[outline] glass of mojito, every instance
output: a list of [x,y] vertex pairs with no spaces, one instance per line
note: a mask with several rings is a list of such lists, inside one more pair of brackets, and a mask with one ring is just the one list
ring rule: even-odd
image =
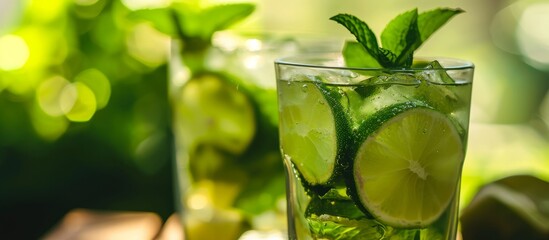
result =
[[458,204],[461,172],[466,149],[473,73],[474,67],[470,62],[453,59],[437,59],[415,58],[408,68],[370,68],[348,67],[341,53],[304,55],[279,59],[275,62],[278,96],[280,145],[287,176],[288,230],[291,239],[455,239],[457,234]]
[[284,236],[286,225],[284,172],[278,146],[278,115],[276,99],[276,85],[272,63],[279,54],[294,52],[297,48],[293,41],[282,37],[273,37],[258,35],[233,34],[229,32],[220,32],[213,37],[212,44],[199,51],[183,50],[180,40],[173,40],[170,64],[170,98],[173,109],[173,129],[175,141],[175,148],[176,203],[180,213],[186,239],[214,240],[251,239],[279,239]]

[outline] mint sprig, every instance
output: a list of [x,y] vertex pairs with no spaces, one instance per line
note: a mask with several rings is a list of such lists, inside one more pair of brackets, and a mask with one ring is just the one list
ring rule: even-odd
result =
[[216,5],[204,7],[180,2],[176,2],[167,7],[146,9],[137,10],[129,14],[130,19],[145,21],[149,22],[154,28],[163,33],[182,40],[183,44],[187,46],[187,50],[201,50],[202,48],[211,44],[211,39],[214,33],[228,28],[247,17],[255,10],[255,5],[247,3],[237,3]]
[[210,39],[215,32],[226,29],[245,18],[253,12],[255,7],[251,4],[241,3],[217,5],[210,6],[203,8],[191,7],[191,5],[180,3],[174,3],[172,7],[174,17],[177,24],[181,29],[181,37],[184,39],[190,37],[194,37],[206,40]]
[[367,24],[355,16],[348,14],[339,14],[330,18],[348,29],[355,37],[357,42],[347,42],[343,50],[343,55],[348,66],[355,67],[371,67],[398,68],[407,68],[411,67],[414,53],[432,34],[447,22],[454,16],[465,11],[459,9],[443,8],[439,8],[419,14],[417,9],[410,10],[399,15],[389,22],[381,34],[381,41],[382,47],[378,46],[378,41],[375,35]]
[[381,40],[383,47],[398,57],[396,57],[389,67],[410,66],[411,64],[413,53],[421,44],[420,37],[420,33],[418,29],[418,13],[417,9],[413,9],[398,16],[394,19],[386,26],[381,35]]

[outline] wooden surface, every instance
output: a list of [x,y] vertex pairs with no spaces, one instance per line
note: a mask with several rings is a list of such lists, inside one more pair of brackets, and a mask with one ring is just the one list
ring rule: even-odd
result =
[[101,239],[105,240],[118,239],[149,240],[153,239],[158,240],[182,240],[182,229],[179,219],[176,214],[171,215],[164,224],[161,219],[156,213],[138,212],[100,211],[84,209],[76,209],[67,213],[59,223],[49,232],[42,238],[45,240],[82,240]]

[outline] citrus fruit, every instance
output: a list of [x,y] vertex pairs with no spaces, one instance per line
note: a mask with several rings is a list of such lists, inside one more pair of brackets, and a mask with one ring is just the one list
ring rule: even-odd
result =
[[237,154],[242,153],[249,145],[253,138],[256,131],[255,115],[251,99],[243,92],[238,90],[236,86],[230,82],[226,76],[216,73],[203,73],[188,81],[183,87],[178,101],[176,114],[178,114],[176,125],[178,131],[182,132],[182,139],[188,148],[193,149],[199,145],[205,143],[213,145],[230,153]]
[[390,226],[407,228],[427,226],[440,217],[451,201],[456,191],[461,167],[464,156],[464,148],[461,138],[452,121],[445,115],[429,108],[413,104],[399,104],[379,111],[371,120],[365,122],[358,130],[365,132],[365,138],[359,144],[352,168],[357,197],[361,204],[375,217],[380,221]]
[[319,83],[309,82],[289,82],[279,84],[280,98],[280,137],[282,150],[285,158],[289,158],[306,181],[311,185],[326,184],[339,173],[341,164],[338,159],[342,159],[342,154],[346,153],[345,148],[349,135],[348,124],[342,107],[335,93],[330,91]]

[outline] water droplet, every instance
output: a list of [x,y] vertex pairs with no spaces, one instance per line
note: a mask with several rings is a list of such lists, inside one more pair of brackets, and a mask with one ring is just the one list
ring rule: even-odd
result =
[[303,84],[301,88],[302,92],[306,93],[308,89],[308,85],[307,84]]

